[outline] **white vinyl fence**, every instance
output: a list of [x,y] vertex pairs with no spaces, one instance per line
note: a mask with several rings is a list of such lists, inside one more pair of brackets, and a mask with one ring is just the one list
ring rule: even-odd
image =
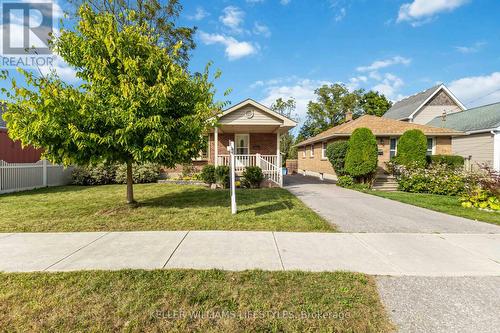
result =
[[49,162],[45,160],[34,163],[8,163],[0,160],[0,194],[52,186],[68,185],[72,180],[71,175],[73,168],[69,167],[65,168],[59,165],[53,165]]

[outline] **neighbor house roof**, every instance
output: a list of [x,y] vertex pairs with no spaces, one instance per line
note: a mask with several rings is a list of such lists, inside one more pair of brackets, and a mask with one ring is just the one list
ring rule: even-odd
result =
[[399,120],[403,120],[410,119],[432,99],[436,94],[442,90],[444,90],[450,97],[462,110],[466,109],[464,105],[453,95],[445,85],[439,84],[428,89],[424,91],[408,97],[401,100],[397,102],[385,113],[383,117],[388,118]]
[[6,128],[6,123],[3,119],[2,116],[6,109],[6,105],[0,101],[0,128]]
[[336,137],[347,137],[351,135],[353,131],[359,128],[369,128],[375,136],[401,136],[405,131],[413,129],[419,129],[427,136],[453,136],[462,135],[462,132],[450,129],[435,127],[385,118],[369,115],[365,115],[352,121],[347,122],[329,129],[319,134],[296,145],[297,146],[301,146],[321,141]]
[[478,107],[459,112],[446,115],[444,122],[441,116],[435,118],[428,123],[428,125],[438,127],[448,128],[466,132],[488,131],[494,129],[500,128],[500,102],[497,103]]

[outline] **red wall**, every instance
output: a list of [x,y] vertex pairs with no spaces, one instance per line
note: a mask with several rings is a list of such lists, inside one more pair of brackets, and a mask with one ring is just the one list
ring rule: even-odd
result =
[[37,162],[40,158],[41,154],[41,150],[39,150],[29,147],[22,149],[20,142],[15,142],[10,139],[7,134],[6,130],[0,128],[0,159],[10,163],[32,163]]

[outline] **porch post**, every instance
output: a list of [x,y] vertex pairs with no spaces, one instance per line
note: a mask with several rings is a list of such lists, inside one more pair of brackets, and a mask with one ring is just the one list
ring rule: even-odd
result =
[[280,142],[280,133],[278,129],[277,136],[277,170],[279,183],[280,187],[283,187],[283,179],[281,161]]
[[218,127],[215,127],[214,130],[214,163],[217,168],[218,165]]

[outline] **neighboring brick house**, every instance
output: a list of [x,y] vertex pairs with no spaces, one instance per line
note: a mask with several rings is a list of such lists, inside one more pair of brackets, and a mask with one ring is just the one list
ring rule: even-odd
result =
[[452,144],[453,154],[462,156],[470,161],[472,167],[482,164],[487,164],[500,171],[500,102],[466,110],[461,112],[450,114],[445,117],[437,117],[430,122],[429,125],[439,127],[448,128],[465,132],[466,136],[453,137]]
[[[235,164],[237,173],[241,173],[246,166],[260,166],[267,178],[279,185],[282,185],[281,165],[280,136],[296,126],[296,122],[273,111],[267,107],[251,99],[247,99],[224,111],[218,119],[218,124],[207,136],[207,151],[203,152],[200,157],[193,162],[193,166],[199,169],[206,164],[221,165],[229,165],[229,155],[227,149],[230,141],[235,142],[236,158]],[[166,170],[167,173],[174,171],[180,172],[183,167],[179,167],[174,170]]]
[[421,130],[428,138],[428,155],[443,154],[452,154],[452,136],[459,136],[465,134],[456,130],[434,127],[368,115],[364,115],[354,120],[348,121],[342,124],[329,129],[311,138],[297,144],[298,150],[298,172],[304,174],[322,178],[335,180],[337,178],[331,164],[326,157],[326,151],[327,145],[335,141],[344,140],[348,140],[353,131],[358,128],[369,128],[376,137],[379,151],[378,160],[379,171],[386,169],[386,164],[397,152],[397,142],[399,137],[408,130],[415,129]]
[[382,117],[387,118],[421,124],[426,124],[437,116],[441,116],[444,114],[448,114],[465,110],[466,108],[453,94],[445,85],[441,84],[396,102]]
[[6,124],[2,117],[4,112],[6,108],[5,104],[0,102],[0,160],[10,163],[33,163],[39,161],[41,154],[41,150],[36,149],[29,147],[22,148],[21,143],[17,141],[14,141],[8,136]]

